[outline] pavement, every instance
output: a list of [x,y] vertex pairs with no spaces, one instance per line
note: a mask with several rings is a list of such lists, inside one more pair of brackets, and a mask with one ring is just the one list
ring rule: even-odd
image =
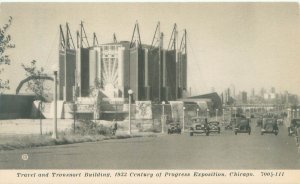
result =
[[[210,134],[210,136],[201,135],[195,136],[190,136],[187,132],[180,135],[169,135],[165,134],[155,137],[141,137],[128,139],[110,140],[97,142],[43,147],[19,150],[3,151],[0,152],[0,169],[300,169],[300,153],[298,153],[294,137],[288,137],[286,126],[280,126],[279,135],[268,134],[260,135],[260,128],[256,127],[256,123],[253,122],[251,135],[245,134],[234,135],[232,131],[222,129],[221,134]],[[28,159],[24,159],[24,154],[27,154]]]

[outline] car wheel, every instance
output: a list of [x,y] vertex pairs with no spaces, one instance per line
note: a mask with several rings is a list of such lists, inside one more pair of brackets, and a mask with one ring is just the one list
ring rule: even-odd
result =
[[235,135],[237,135],[237,132],[235,130]]
[[218,134],[220,134],[220,128],[218,128]]
[[190,132],[190,136],[193,136],[193,132]]
[[206,136],[209,136],[209,132],[206,132]]
[[251,132],[251,131],[249,131],[248,133],[250,136]]
[[278,132],[275,132],[275,136],[279,135],[278,134]]

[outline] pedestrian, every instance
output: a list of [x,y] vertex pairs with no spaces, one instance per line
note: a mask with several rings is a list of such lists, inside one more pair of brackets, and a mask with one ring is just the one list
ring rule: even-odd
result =
[[115,119],[113,119],[113,134],[114,136],[118,128],[118,125]]

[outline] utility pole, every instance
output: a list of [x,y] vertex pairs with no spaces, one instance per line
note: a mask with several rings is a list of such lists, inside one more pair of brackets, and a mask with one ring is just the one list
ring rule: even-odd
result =
[[54,71],[54,110],[53,125],[53,132],[52,137],[53,139],[57,139],[57,71]]

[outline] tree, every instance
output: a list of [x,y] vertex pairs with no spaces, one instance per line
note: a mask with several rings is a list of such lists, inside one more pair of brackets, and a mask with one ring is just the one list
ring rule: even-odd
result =
[[33,60],[29,66],[22,64],[22,66],[26,73],[26,77],[28,77],[32,76],[37,77],[27,82],[27,86],[26,90],[28,91],[32,91],[35,95],[36,96],[36,100],[40,100],[39,106],[38,106],[40,121],[40,134],[42,134],[42,116],[41,112],[44,108],[43,103],[45,100],[47,96],[47,92],[49,91],[49,88],[46,87],[45,84],[46,79],[40,77],[44,77],[49,76],[44,72],[44,68],[43,67],[39,68],[36,66],[36,62],[38,61]]
[[[12,18],[10,15],[8,22],[4,26],[0,27],[0,76],[4,71],[3,65],[10,65],[11,60],[10,59],[9,55],[8,55],[4,52],[8,49],[16,47],[15,46],[12,42],[11,36],[12,35],[8,34],[8,30],[10,27],[12,23]],[[0,92],[2,92],[7,89],[9,89],[9,80],[2,80],[2,76],[0,79]]]

